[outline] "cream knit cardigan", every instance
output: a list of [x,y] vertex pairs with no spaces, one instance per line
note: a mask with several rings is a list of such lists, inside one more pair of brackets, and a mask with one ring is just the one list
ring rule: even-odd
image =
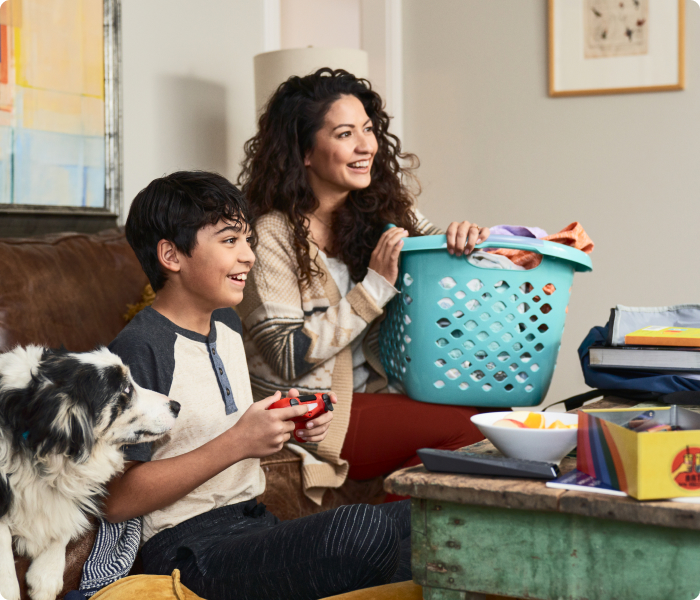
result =
[[[302,476],[305,495],[320,505],[325,488],[338,488],[345,481],[349,466],[340,456],[349,422],[353,391],[353,372],[351,342],[371,324],[362,346],[370,373],[366,388],[367,393],[379,392],[387,386],[387,376],[379,360],[378,343],[379,326],[383,312],[360,281],[343,299],[315,244],[310,243],[310,259],[320,267],[321,275],[313,278],[310,286],[302,286],[293,243],[293,232],[286,216],[277,210],[260,217],[255,226],[258,239],[255,263],[248,277],[243,302],[236,307],[243,323],[244,341],[254,398],[258,400],[270,396],[278,389],[284,393],[291,387],[297,388],[301,394],[333,390],[338,399],[329,431],[321,444],[307,443],[299,447],[314,453],[299,451],[303,458]],[[419,232],[424,235],[441,232],[416,211]]]

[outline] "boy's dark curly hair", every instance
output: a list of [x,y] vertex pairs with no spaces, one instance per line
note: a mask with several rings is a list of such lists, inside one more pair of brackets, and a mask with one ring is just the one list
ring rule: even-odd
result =
[[[357,282],[366,275],[370,258],[386,224],[393,223],[408,230],[410,235],[416,235],[416,220],[412,208],[415,197],[406,183],[417,184],[412,172],[418,165],[417,156],[402,152],[400,140],[388,131],[390,119],[383,107],[381,98],[371,87],[370,83],[345,71],[323,68],[310,75],[303,77],[293,76],[279,86],[260,117],[258,133],[244,145],[245,155],[238,181],[249,203],[252,221],[275,209],[286,215],[293,229],[294,245],[302,281],[308,284],[319,269],[309,258],[309,215],[320,205],[308,181],[304,158],[314,147],[316,137],[332,104],[344,95],[352,95],[359,99],[372,123],[378,146],[371,170],[371,183],[367,188],[350,192],[347,202],[334,214],[332,225],[336,236],[330,253],[347,264],[352,279]],[[407,161],[408,166],[402,166],[400,160]]]

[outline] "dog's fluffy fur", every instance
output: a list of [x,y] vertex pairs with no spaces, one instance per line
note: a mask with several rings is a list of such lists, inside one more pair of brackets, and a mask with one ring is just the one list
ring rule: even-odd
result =
[[30,346],[0,355],[0,593],[8,600],[19,600],[20,595],[13,559],[13,543],[18,553],[33,559],[26,578],[32,600],[53,600],[62,589],[66,544],[88,528],[87,515],[99,514],[104,485],[124,467],[121,445],[154,441],[172,428],[180,406],[166,397],[136,385],[120,358],[103,348],[89,353],[71,353]]

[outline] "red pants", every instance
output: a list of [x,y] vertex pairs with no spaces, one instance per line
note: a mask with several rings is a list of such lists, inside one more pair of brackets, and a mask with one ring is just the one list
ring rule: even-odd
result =
[[341,455],[350,465],[349,475],[351,479],[362,480],[388,474],[400,468],[421,464],[416,452],[419,448],[457,449],[477,442],[485,438],[470,420],[471,416],[489,410],[470,407],[442,405],[419,402],[399,394],[357,394],[353,395],[349,426]]

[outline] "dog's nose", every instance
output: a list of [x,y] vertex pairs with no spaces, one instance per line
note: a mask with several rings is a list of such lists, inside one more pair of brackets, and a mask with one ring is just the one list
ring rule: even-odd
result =
[[169,403],[169,405],[170,409],[174,416],[177,417],[181,409],[181,405],[177,402],[172,400]]

